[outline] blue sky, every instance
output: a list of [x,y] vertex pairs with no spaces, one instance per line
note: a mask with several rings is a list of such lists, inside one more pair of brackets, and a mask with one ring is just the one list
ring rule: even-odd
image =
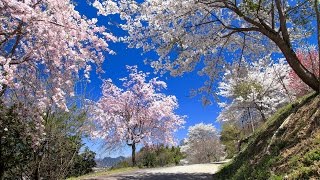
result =
[[[194,72],[184,74],[183,76],[175,77],[166,74],[159,78],[167,83],[168,87],[164,92],[169,95],[174,95],[177,97],[179,104],[179,109],[175,112],[180,115],[187,115],[188,117],[186,120],[185,128],[178,131],[176,135],[178,142],[182,139],[186,137],[188,127],[195,124],[203,122],[204,123],[212,123],[216,128],[220,129],[220,124],[216,122],[216,118],[219,112],[219,109],[216,103],[210,106],[204,106],[202,105],[200,96],[194,97],[190,97],[190,91],[201,87],[206,79],[207,78],[198,76],[197,71],[192,71]],[[148,65],[144,64],[144,59],[157,59],[157,55],[154,53],[142,54],[142,49],[129,49],[125,43],[110,43],[110,48],[116,52],[116,55],[106,55],[106,59],[103,65],[103,70],[106,72],[100,76],[105,79],[110,78],[114,81],[114,83],[120,86],[120,82],[118,79],[127,76],[126,65],[138,65],[138,69],[147,72],[153,72],[153,69]],[[85,1],[79,1],[76,8],[81,14],[83,14],[89,18],[98,17],[98,25],[105,25],[115,36],[122,36],[126,33],[115,27],[106,25],[109,22],[114,22],[119,23],[120,21],[117,16],[107,17],[96,16],[97,11],[92,7],[85,3]],[[101,96],[101,88],[102,80],[92,71],[91,78],[91,83],[87,86],[88,98],[96,100]],[[131,153],[129,147],[122,152],[109,154],[103,151],[101,147],[101,142],[87,139],[84,141],[90,149],[96,151],[98,159],[105,156],[114,156],[123,155],[127,156]],[[159,75],[151,73],[151,78]]]

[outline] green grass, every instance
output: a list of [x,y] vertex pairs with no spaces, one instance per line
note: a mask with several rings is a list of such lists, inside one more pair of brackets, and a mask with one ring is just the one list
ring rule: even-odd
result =
[[85,175],[77,177],[73,177],[66,179],[69,180],[79,180],[88,178],[92,178],[100,176],[110,175],[115,174],[121,173],[128,172],[139,169],[136,167],[128,167],[126,168],[122,168],[118,169],[108,170],[92,173]]

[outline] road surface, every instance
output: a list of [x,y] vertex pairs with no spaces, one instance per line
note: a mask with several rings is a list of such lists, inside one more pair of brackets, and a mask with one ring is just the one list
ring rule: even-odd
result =
[[212,175],[217,172],[222,164],[223,163],[219,163],[217,164],[197,164],[180,166],[168,167],[159,168],[145,169],[141,169],[123,173],[115,174],[104,176],[89,178],[91,180],[181,180],[194,180],[212,179]]

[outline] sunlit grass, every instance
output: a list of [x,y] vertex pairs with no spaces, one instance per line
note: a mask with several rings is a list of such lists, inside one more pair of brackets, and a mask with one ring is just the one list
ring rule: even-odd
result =
[[101,176],[116,174],[126,172],[128,172],[139,169],[136,167],[126,167],[128,168],[123,168],[110,170],[106,170],[93,173],[92,173],[85,175],[77,177],[73,177],[66,179],[69,180],[78,180],[90,178]]

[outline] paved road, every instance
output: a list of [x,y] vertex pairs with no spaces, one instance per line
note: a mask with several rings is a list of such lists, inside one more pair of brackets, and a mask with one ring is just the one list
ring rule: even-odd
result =
[[128,172],[124,173],[115,174],[107,176],[104,176],[92,178],[89,180],[181,180],[197,180],[212,179],[212,175],[217,172],[221,164],[194,164],[192,165],[179,166],[171,167],[158,168],[148,169],[142,169]]

